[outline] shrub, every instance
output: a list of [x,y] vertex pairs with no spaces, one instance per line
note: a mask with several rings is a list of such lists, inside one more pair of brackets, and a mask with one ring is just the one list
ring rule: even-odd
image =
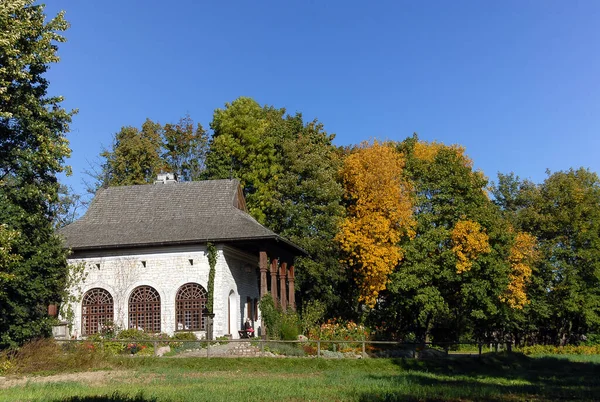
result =
[[269,342],[265,347],[265,349],[275,354],[283,355],[288,356],[296,356],[300,357],[305,355],[304,350],[296,344],[281,343],[273,342]]
[[268,336],[273,339],[278,339],[280,331],[281,315],[281,311],[276,307],[273,299],[270,294],[266,294],[260,299],[259,305],[262,316],[263,321],[267,329]]
[[150,335],[141,330],[135,329],[125,329],[127,330],[120,331],[117,336],[117,339],[126,340],[146,340],[150,338]]
[[307,335],[311,332],[318,328],[320,322],[322,322],[324,316],[326,311],[326,305],[322,302],[318,300],[311,300],[303,305],[302,309],[300,322],[301,328],[303,334]]
[[534,345],[532,346],[526,346],[521,349],[522,353],[526,355],[561,355],[565,354],[584,355],[593,355],[600,354],[600,345],[590,346],[581,345],[579,346],[570,345],[564,346],[542,345]]
[[[192,349],[198,349],[202,348],[202,343],[198,342],[177,342],[173,343],[169,343],[172,350],[179,350],[177,351]],[[176,332],[171,338],[172,340],[191,341],[197,341],[198,339],[194,333],[190,332]]]
[[62,347],[54,339],[38,339],[25,344],[19,349],[7,352],[0,356],[0,362],[7,361],[4,365],[6,373],[32,373],[79,369],[83,370],[101,368],[106,368],[111,366],[111,362],[106,358],[106,354],[92,342],[72,343],[65,344],[66,346]]
[[281,340],[297,340],[299,333],[299,328],[298,317],[296,313],[290,311],[286,313],[281,314],[281,319],[279,335]]
[[[361,341],[369,338],[370,333],[369,329],[352,321],[340,321],[333,319],[335,320],[330,320],[320,326],[318,333],[311,333],[309,338],[330,341],[340,340],[347,341],[352,340]],[[361,345],[354,343],[345,343],[340,345],[342,349],[348,351],[357,349]],[[337,348],[336,347],[334,342],[328,342],[322,345],[322,348],[331,349]]]

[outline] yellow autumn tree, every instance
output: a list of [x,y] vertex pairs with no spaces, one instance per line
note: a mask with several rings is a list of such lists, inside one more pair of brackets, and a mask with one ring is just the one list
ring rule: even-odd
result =
[[508,304],[511,308],[522,309],[525,305],[529,303],[526,292],[526,287],[532,275],[532,269],[531,267],[537,258],[536,245],[537,240],[533,235],[523,232],[516,233],[515,239],[510,251],[509,260],[511,267],[511,272],[509,275],[509,284],[504,294],[500,296],[500,300]]
[[452,250],[457,257],[456,268],[457,273],[460,274],[471,269],[473,262],[479,255],[490,252],[489,238],[479,223],[468,220],[460,220],[455,225],[451,233],[452,245]]
[[398,244],[404,235],[413,236],[415,222],[412,216],[411,185],[401,177],[405,159],[391,143],[380,143],[376,141],[371,145],[365,142],[346,158],[341,172],[345,193],[345,198],[349,204],[347,216],[341,224],[337,239],[346,257],[343,261],[355,270],[359,294],[359,300],[372,308],[375,304],[379,293],[386,288],[389,275],[403,258],[404,252]]

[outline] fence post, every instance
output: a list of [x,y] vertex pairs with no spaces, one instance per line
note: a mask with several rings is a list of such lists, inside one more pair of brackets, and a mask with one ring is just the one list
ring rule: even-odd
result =
[[207,358],[211,356],[209,356],[210,340],[209,339],[207,342]]
[[321,351],[321,347],[320,340],[319,338],[317,341],[317,358],[320,358]]
[[366,350],[365,341],[363,338],[362,345],[362,357],[365,358],[366,356]]
[[261,338],[261,340],[259,340],[260,346],[261,357],[264,357],[264,342]]

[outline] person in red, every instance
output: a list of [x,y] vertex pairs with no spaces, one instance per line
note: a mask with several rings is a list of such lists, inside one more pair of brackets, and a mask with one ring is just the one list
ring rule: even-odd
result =
[[244,325],[245,332],[246,330],[247,337],[254,337],[254,330],[250,321],[248,317]]

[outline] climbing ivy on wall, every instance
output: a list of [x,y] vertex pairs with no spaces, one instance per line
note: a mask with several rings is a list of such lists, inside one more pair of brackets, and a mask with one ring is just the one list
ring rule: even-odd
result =
[[207,245],[207,253],[210,270],[209,269],[208,290],[208,294],[207,309],[209,314],[213,314],[214,296],[214,288],[215,270],[217,258],[217,252],[216,248],[210,241]]

